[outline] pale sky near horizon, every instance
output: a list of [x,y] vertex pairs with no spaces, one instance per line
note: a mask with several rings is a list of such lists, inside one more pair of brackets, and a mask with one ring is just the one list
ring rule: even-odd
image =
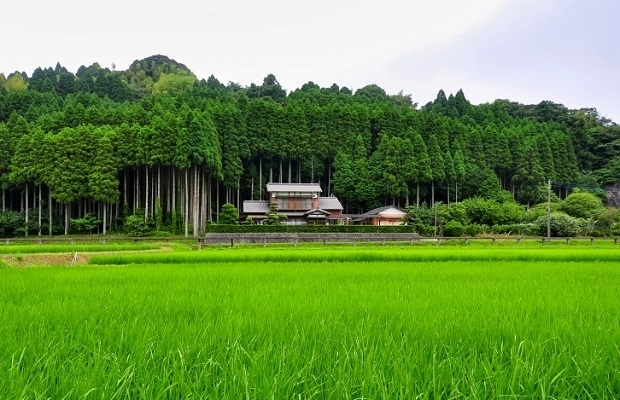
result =
[[96,62],[103,66],[125,69],[135,60],[158,54],[164,54],[186,65],[201,79],[213,75],[223,83],[260,84],[267,74],[273,73],[288,92],[310,81],[326,87],[333,83],[355,90],[374,82],[392,95],[402,91],[421,105],[433,100],[441,88],[448,94],[462,89],[473,104],[491,102],[498,98],[529,104],[550,100],[571,108],[594,107],[603,115],[620,124],[620,47],[616,43],[620,35],[620,1],[616,0],[434,0],[385,0],[381,1],[321,0],[306,2],[275,0],[204,2],[181,0],[175,2],[103,0],[21,0],[2,5],[0,24],[0,72],[25,71],[29,76],[38,67],[54,67],[57,61],[72,72]]

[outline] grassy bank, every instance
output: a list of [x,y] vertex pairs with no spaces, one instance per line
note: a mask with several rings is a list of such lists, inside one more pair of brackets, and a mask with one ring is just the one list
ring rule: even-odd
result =
[[0,245],[0,254],[30,254],[53,253],[82,252],[122,252],[129,251],[152,250],[160,249],[161,245],[149,243],[142,243],[134,244],[130,243],[120,244],[96,244],[89,243],[85,244],[12,244],[8,245],[4,244]]

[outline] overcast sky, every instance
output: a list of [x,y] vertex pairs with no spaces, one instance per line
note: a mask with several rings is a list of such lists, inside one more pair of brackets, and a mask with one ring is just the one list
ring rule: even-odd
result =
[[374,0],[327,0],[299,1],[269,0],[204,2],[183,0],[165,2],[134,0],[22,0],[3,4],[0,25],[0,72],[24,71],[30,76],[35,68],[53,66],[58,62],[74,73],[81,66],[97,62],[103,66],[125,69],[135,60],[158,54],[164,54],[186,65],[201,79],[212,74],[224,83],[231,81],[244,85],[261,84],[266,74],[273,73],[284,88],[291,92],[310,80],[325,87],[335,83],[355,90],[374,82],[393,95],[401,90],[421,105],[433,100],[441,88],[448,94],[463,89],[467,98],[477,105],[501,98],[528,104],[549,100],[574,108],[595,107],[602,114],[620,123],[620,0]]

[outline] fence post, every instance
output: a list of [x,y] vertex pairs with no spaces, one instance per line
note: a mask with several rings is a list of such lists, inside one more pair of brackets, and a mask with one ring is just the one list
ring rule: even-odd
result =
[[231,248],[234,248],[234,237],[231,237],[230,242],[231,240]]
[[263,247],[266,247],[266,237],[263,237]]
[[590,240],[592,245],[593,243],[594,245],[594,238],[592,238]]
[[492,245],[496,244],[495,243],[495,238],[492,238]]

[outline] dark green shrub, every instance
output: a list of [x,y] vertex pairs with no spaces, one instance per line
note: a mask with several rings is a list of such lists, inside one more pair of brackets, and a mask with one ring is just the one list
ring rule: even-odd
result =
[[143,237],[151,235],[151,227],[146,222],[144,216],[136,215],[131,215],[125,218],[125,231],[128,235],[136,237]]
[[450,221],[445,224],[443,232],[445,237],[459,237],[463,235],[465,231],[464,226],[458,221]]
[[477,224],[471,224],[464,226],[464,233],[468,236],[475,236],[481,234],[483,231],[482,226],[481,226]]
[[24,223],[25,219],[24,214],[14,211],[6,211],[1,213],[0,214],[0,237],[12,237],[16,235],[20,232],[24,230]]
[[238,225],[238,210],[232,203],[226,203],[221,207],[221,211],[219,217],[219,223],[225,225]]
[[94,214],[88,214],[82,218],[71,219],[71,229],[77,233],[83,234],[87,233],[91,233],[101,225],[102,221],[98,219]]

